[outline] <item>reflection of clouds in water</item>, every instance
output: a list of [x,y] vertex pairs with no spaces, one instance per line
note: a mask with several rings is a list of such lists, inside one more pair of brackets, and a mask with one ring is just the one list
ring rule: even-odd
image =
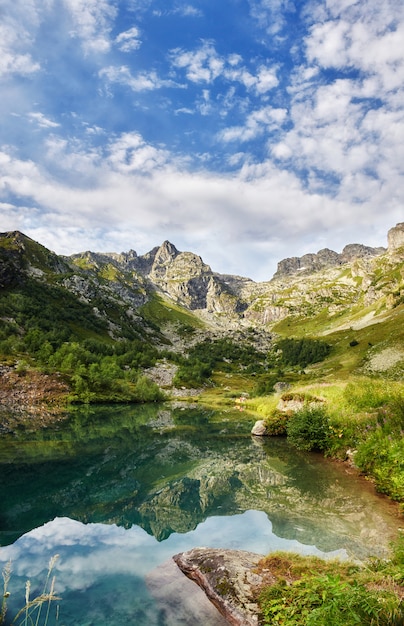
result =
[[143,577],[153,563],[153,548],[157,541],[137,526],[128,530],[114,525],[92,524],[86,525],[68,518],[56,518],[56,519],[24,535],[11,546],[1,549],[0,562],[12,561],[14,574],[23,577],[36,577],[46,570],[50,557],[56,553],[60,555],[57,567],[58,590],[62,592],[65,587],[83,590],[91,586],[100,577],[117,574],[125,574]]
[[[303,554],[313,554],[324,557],[324,553],[313,545],[305,545],[295,540],[290,540],[278,537],[272,532],[272,524],[265,513],[261,511],[249,510],[242,514],[229,517],[221,517],[217,516],[208,518],[205,522],[186,535],[177,535],[170,537],[169,542],[174,536],[177,552],[184,551],[196,546],[203,546],[233,549],[241,549],[262,554],[266,554],[272,551],[281,550],[293,551]],[[345,550],[337,550],[326,555],[347,557]]]
[[[248,511],[242,514],[229,517],[210,517],[193,531],[186,534],[172,534],[166,541],[159,543],[142,529],[136,526],[126,529],[115,525],[93,524],[85,524],[66,518],[57,518],[23,536],[12,545],[1,549],[0,554],[0,562],[12,560],[14,574],[23,577],[40,577],[47,567],[50,557],[57,553],[61,556],[56,566],[58,592],[63,592],[65,588],[82,590],[90,588],[100,578],[121,574],[143,578],[152,569],[171,558],[174,554],[198,546],[216,547],[247,550],[264,554],[274,550],[291,550],[306,554],[324,554],[314,546],[302,545],[298,541],[279,538],[272,533],[272,525],[265,513],[257,511]],[[345,556],[344,551],[335,551],[332,555]]]

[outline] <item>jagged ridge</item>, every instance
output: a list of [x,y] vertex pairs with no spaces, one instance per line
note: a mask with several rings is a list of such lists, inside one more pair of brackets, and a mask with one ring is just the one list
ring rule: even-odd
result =
[[[359,306],[363,308],[376,304],[379,311],[393,307],[400,303],[404,293],[402,268],[404,239],[404,222],[388,231],[388,248],[371,248],[358,244],[348,244],[340,254],[327,249],[300,257],[281,260],[272,281],[257,283],[247,278],[216,273],[197,255],[191,252],[180,252],[169,240],[140,257],[133,249],[126,253],[97,253],[88,251],[67,257],[58,256],[18,231],[0,234],[0,287],[11,288],[28,276],[36,280],[59,285],[92,307],[95,314],[108,320],[110,334],[118,338],[123,326],[138,326],[152,333],[148,320],[148,312],[153,303],[160,308],[160,313],[167,312],[167,320],[160,315],[160,332],[166,322],[181,318],[180,311],[187,315],[186,322],[196,327],[200,326],[199,319],[209,326],[226,330],[253,325],[270,327],[288,316],[313,317],[325,311],[329,318]],[[107,310],[112,308],[115,312],[112,320]]]

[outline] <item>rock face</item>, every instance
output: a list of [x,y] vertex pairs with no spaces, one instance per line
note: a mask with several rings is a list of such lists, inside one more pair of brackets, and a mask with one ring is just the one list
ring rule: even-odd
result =
[[251,552],[232,550],[224,550],[208,548],[195,548],[187,552],[175,555],[173,559],[184,574],[199,585],[205,592],[207,596],[231,625],[236,626],[258,626],[258,607],[256,598],[263,580],[261,576],[254,571],[263,556]]
[[[401,260],[401,249],[404,245],[404,222],[389,230],[388,236],[389,254],[382,248],[373,248],[358,244],[348,244],[340,254],[327,248],[299,257],[290,257],[279,262],[276,274],[267,282],[257,283],[247,278],[216,273],[196,253],[179,251],[169,240],[140,257],[134,250],[124,253],[103,253],[85,252],[67,257],[58,256],[19,232],[0,233],[0,288],[13,289],[29,278],[39,282],[59,285],[93,308],[93,313],[107,322],[110,334],[116,339],[122,327],[139,335],[154,334],[156,342],[172,343],[171,336],[186,325],[227,333],[234,330],[268,328],[290,316],[310,318],[323,312],[328,319],[361,306],[365,308],[377,302],[379,310],[392,309],[404,300],[404,268],[397,267]],[[171,318],[173,332],[168,332],[168,323]]]
[[287,258],[279,262],[274,278],[280,278],[298,273],[303,273],[308,274],[330,267],[335,267],[350,262],[356,258],[370,257],[379,255],[386,251],[380,247],[376,248],[368,247],[361,244],[348,244],[343,250],[341,254],[326,248],[321,250],[315,254],[313,253],[306,254],[301,257],[295,257]]
[[[229,622],[220,614],[215,606],[210,601],[202,589],[198,587],[180,571],[172,559],[146,574],[146,582],[148,590],[155,600],[157,606],[162,617],[159,623],[165,625],[180,624],[184,626],[193,626],[197,624],[205,626],[229,626]],[[151,619],[152,624],[156,622]]]
[[388,231],[388,249],[389,253],[393,252],[399,248],[404,247],[404,222],[399,223]]

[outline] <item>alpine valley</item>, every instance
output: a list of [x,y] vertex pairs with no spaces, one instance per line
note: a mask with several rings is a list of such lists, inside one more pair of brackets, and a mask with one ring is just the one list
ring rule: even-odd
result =
[[[0,233],[0,353],[1,357],[0,398],[3,406],[21,411],[38,410],[42,415],[65,400],[88,401],[149,400],[157,391],[149,382],[153,380],[170,395],[190,395],[189,387],[213,388],[219,384],[213,373],[217,370],[248,371],[269,390],[277,375],[292,379],[298,376],[296,368],[288,373],[278,359],[280,338],[315,339],[327,343],[330,351],[308,369],[300,367],[307,379],[360,374],[399,378],[404,364],[404,223],[399,223],[387,233],[387,247],[372,248],[359,244],[348,244],[340,254],[329,249],[280,261],[273,279],[260,283],[244,277],[219,274],[193,252],[180,252],[168,240],[141,257],[134,250],[124,253],[99,253],[87,251],[67,257],[57,255],[18,231]],[[177,376],[191,348],[210,343],[210,358],[199,353],[198,362],[211,361],[207,370]]]
[[[17,536],[25,525],[44,525],[44,502],[66,522],[67,517],[140,526],[162,541],[173,532],[186,533],[210,515],[223,515],[222,502],[231,507],[231,516],[243,511],[269,512],[278,535],[289,527],[288,514],[293,515],[293,529],[304,543],[315,544],[298,521],[308,515],[310,528],[322,520],[327,530],[340,532],[345,541],[349,533],[339,522],[332,528],[335,509],[340,507],[357,534],[363,534],[360,520],[373,514],[372,506],[363,508],[359,497],[351,510],[344,497],[344,485],[360,472],[372,481],[401,529],[404,504],[404,222],[387,232],[387,247],[374,248],[350,243],[339,253],[328,249],[280,261],[273,279],[259,283],[248,278],[215,273],[196,253],[179,251],[168,240],[146,254],[83,252],[69,257],[57,255],[18,231],[0,233],[0,434],[3,446],[5,510],[1,513]],[[264,560],[251,553],[197,549],[176,555],[178,567],[199,583],[231,624],[304,623],[299,616],[314,613],[317,624],[403,624],[404,535],[399,529],[397,543],[389,560],[375,559],[364,566],[309,559],[304,566],[299,557],[275,553]],[[290,443],[294,459],[305,462],[312,472],[320,457],[313,451],[343,462],[340,478],[325,481],[323,472],[305,484],[298,464],[294,478],[283,454]],[[53,478],[68,472],[68,481],[59,492],[57,480],[51,481],[47,461],[62,455]],[[225,460],[216,446],[224,442],[230,451]],[[387,533],[377,530],[370,540],[373,546]],[[30,487],[28,474],[34,474],[37,492]],[[25,454],[32,454],[32,465],[24,465]],[[287,436],[287,442],[260,436]],[[98,438],[102,443],[102,455],[96,456]],[[149,402],[143,408],[124,405]],[[96,477],[100,485],[88,486]]]

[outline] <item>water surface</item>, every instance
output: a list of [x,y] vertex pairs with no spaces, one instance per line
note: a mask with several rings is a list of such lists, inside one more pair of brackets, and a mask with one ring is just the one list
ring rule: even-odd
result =
[[0,439],[0,565],[12,558],[13,566],[11,609],[23,605],[25,579],[29,577],[34,585],[43,582],[50,557],[58,553],[56,588],[61,597],[58,624],[71,625],[117,626],[124,623],[139,626],[219,626],[224,621],[193,584],[180,574],[170,559],[175,553],[198,546],[244,549],[264,554],[279,549],[330,556],[363,558],[370,554],[383,554],[399,523],[389,502],[375,494],[372,487],[342,464],[331,463],[318,455],[298,452],[281,439],[260,440],[249,435],[253,423],[246,417],[197,409],[149,407],[98,407],[74,412],[66,423],[39,433],[22,432]]

